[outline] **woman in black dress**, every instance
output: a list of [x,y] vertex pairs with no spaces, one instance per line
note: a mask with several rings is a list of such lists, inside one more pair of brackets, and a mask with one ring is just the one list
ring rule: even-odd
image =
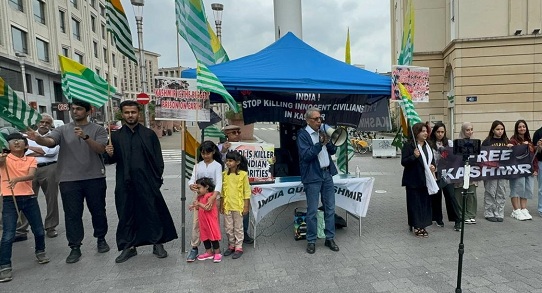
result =
[[429,237],[425,227],[432,225],[432,210],[430,193],[435,193],[439,189],[435,182],[434,173],[436,169],[432,150],[426,141],[429,131],[429,126],[423,123],[417,123],[412,126],[412,135],[409,140],[402,148],[402,153],[401,164],[404,168],[402,180],[402,186],[405,186],[406,190],[408,225],[417,237]]

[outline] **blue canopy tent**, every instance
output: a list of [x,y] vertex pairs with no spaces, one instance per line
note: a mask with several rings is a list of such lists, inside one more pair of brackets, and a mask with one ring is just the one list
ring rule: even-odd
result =
[[[356,127],[364,110],[363,105],[370,104],[380,100],[389,98],[391,93],[391,78],[364,70],[327,56],[307,44],[289,32],[277,41],[257,53],[227,62],[209,67],[235,99],[243,104],[243,116],[245,124],[268,121],[281,123],[280,142],[283,150],[291,150],[291,158],[285,163],[290,165],[289,175],[299,175],[299,167],[292,163],[298,160],[297,148],[293,137],[304,121],[303,114],[308,107],[317,105],[322,111],[322,115],[330,125],[345,125]],[[181,78],[196,78],[196,69],[182,71]],[[222,97],[212,94],[211,102],[224,102]]]
[[[293,33],[289,32],[274,43],[258,52],[235,60],[208,67],[219,79],[225,87],[235,97],[239,96],[235,91],[245,90],[275,92],[296,92],[319,93],[352,94],[361,94],[383,96],[389,96],[391,92],[391,78],[361,69],[330,57],[320,52],[296,37]],[[182,72],[181,77],[186,78],[196,78],[196,69],[190,69]]]

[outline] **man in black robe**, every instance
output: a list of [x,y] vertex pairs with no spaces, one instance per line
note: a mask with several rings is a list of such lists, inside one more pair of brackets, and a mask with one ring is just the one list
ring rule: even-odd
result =
[[120,107],[125,124],[120,130],[112,133],[111,138],[112,144],[106,146],[106,152],[110,163],[117,163],[116,170],[116,176],[115,199],[117,212],[119,219],[116,236],[118,250],[123,252],[115,259],[116,263],[124,262],[137,254],[136,247],[153,244],[153,253],[159,258],[167,258],[167,253],[162,244],[177,238],[176,230],[171,216],[160,190],[163,181],[162,177],[164,166],[160,143],[154,131],[138,123],[140,107],[137,102],[128,100],[121,103]]

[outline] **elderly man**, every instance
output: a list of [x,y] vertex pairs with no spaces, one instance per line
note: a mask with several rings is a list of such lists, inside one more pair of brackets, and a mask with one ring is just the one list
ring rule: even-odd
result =
[[325,232],[326,239],[324,244],[333,251],[340,251],[334,240],[335,236],[335,196],[334,185],[332,177],[338,173],[331,157],[336,151],[336,147],[330,142],[328,137],[320,131],[323,120],[319,109],[312,107],[306,110],[305,116],[307,127],[299,129],[297,142],[299,154],[301,177],[307,199],[307,213],[306,217],[307,229],[306,239],[308,243],[306,250],[309,254],[315,254],[315,244],[317,237],[317,217],[316,217],[319,201],[319,194],[324,210]]
[[[226,155],[229,150],[231,146],[231,142],[240,142],[240,138],[241,134],[240,126],[234,125],[228,125],[223,127],[222,131],[226,136],[226,142],[222,143],[218,147],[221,153],[223,162],[227,161],[226,160]],[[255,241],[248,235],[249,219],[250,217],[248,212],[247,214],[243,216],[243,224],[244,238],[243,242],[247,244],[251,244]]]
[[37,131],[27,131],[28,138],[33,140],[40,145],[49,147],[60,146],[57,169],[59,178],[59,185],[65,216],[66,235],[71,252],[66,259],[66,263],[74,263],[79,261],[81,256],[80,246],[84,237],[83,214],[85,200],[91,214],[94,231],[94,235],[97,239],[97,249],[99,253],[109,252],[110,248],[105,239],[108,229],[105,205],[106,189],[105,168],[102,158],[108,139],[106,130],[102,126],[89,122],[88,117],[91,112],[91,104],[74,98],[71,105],[70,112],[73,122],[58,127],[45,136],[41,136]]
[[[58,145],[51,148],[38,145],[34,140],[28,140],[28,149],[25,155],[35,157],[37,161],[37,169],[32,182],[32,188],[35,195],[39,195],[40,187],[45,196],[47,211],[45,219],[45,228],[47,237],[53,238],[58,235],[56,228],[59,223],[58,194],[58,182],[56,173],[56,169],[59,149]],[[40,136],[45,136],[50,132],[53,124],[53,117],[47,114],[41,114],[42,118],[38,125],[38,132]],[[22,215],[22,221],[21,226],[17,228],[17,235],[15,241],[27,240],[28,227],[29,225],[27,219]]]

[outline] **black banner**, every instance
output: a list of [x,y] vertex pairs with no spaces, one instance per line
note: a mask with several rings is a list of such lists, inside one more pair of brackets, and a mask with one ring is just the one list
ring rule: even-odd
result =
[[[529,176],[532,176],[532,161],[534,157],[530,152],[527,145],[518,145],[511,148],[505,147],[489,147],[485,146],[481,147],[481,153],[477,156],[473,156],[468,160],[471,166],[470,175],[471,181],[475,181],[497,179],[511,179]],[[441,152],[441,158],[438,163],[438,170],[440,174],[452,183],[458,183],[463,182],[464,168],[464,162],[462,156],[453,154],[453,148],[443,148]]]
[[316,107],[320,109],[322,116],[327,124],[334,125],[341,125],[353,127],[357,127],[359,123],[361,116],[369,100],[374,101],[387,98],[386,96],[379,96],[348,94],[343,95],[339,94],[297,93],[290,93],[245,91],[241,91],[244,122],[246,124],[258,122],[278,122],[302,125],[305,121],[304,114],[309,107]]

